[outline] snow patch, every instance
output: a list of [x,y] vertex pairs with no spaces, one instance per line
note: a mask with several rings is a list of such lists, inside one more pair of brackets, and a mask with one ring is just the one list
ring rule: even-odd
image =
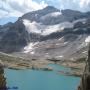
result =
[[29,53],[30,52],[32,54],[36,53],[34,51],[35,48],[33,47],[39,43],[40,42],[35,42],[37,43],[31,43],[24,47],[24,53]]
[[54,12],[47,14],[41,17],[41,18],[39,19],[44,20],[49,17],[58,17],[58,16],[63,14],[60,12]]
[[59,43],[56,44],[57,46],[61,44]]
[[86,43],[90,43],[90,36],[88,36],[85,40]]
[[65,45],[69,42],[64,42],[64,46]]
[[77,23],[78,22],[82,22],[84,25],[86,22],[86,18],[82,19],[79,19],[74,21],[73,24]]
[[51,25],[43,25],[40,23],[38,23],[34,21],[32,22],[26,19],[23,20],[23,24],[24,24],[26,29],[28,33],[32,33],[30,32],[39,34],[44,35],[48,35],[55,32],[62,32],[60,31],[64,30],[64,28],[73,28],[73,24],[69,22],[64,22],[59,24]]
[[60,29],[59,25],[52,25],[54,26],[49,26],[45,28],[45,31],[44,29],[42,35],[48,35],[55,32],[60,31],[62,30]]
[[69,22],[66,22],[62,23],[54,25],[46,26],[46,27],[43,31],[42,35],[48,35],[55,32],[61,32],[61,31],[65,29],[63,28],[73,28],[73,24]]
[[83,53],[87,53],[87,51],[83,51],[85,52],[81,52]]
[[63,58],[63,55],[59,55],[61,56],[56,56],[59,58]]
[[62,13],[60,12],[54,12],[50,14],[52,17],[56,17],[60,15],[62,15]]
[[50,53],[44,53],[48,55]]
[[27,46],[23,48],[26,50],[32,50],[34,45],[34,43],[31,43]]
[[62,37],[58,40],[60,41],[65,37]]
[[33,51],[29,53],[34,54],[36,53]]
[[23,25],[24,24],[26,29],[28,33],[32,32],[33,33],[41,33],[41,30],[39,30],[40,24],[38,24],[38,23],[34,21],[32,22],[28,20],[24,19],[23,21]]

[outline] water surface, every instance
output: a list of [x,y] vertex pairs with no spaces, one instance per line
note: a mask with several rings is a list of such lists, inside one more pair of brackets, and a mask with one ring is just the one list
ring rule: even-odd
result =
[[[65,76],[57,72],[60,70],[65,71],[70,71],[70,68],[65,68],[65,67],[53,64],[52,64],[48,66],[53,67],[54,71],[40,71],[27,69],[25,70],[17,70],[5,69],[5,74],[7,82],[7,86],[11,88],[11,89],[9,90],[76,90],[77,86],[79,85],[80,79],[79,77],[69,76]],[[16,88],[12,88],[13,87],[18,87]]]

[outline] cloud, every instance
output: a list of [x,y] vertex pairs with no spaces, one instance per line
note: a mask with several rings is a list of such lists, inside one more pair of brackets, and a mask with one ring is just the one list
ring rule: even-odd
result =
[[18,17],[24,14],[25,13],[29,12],[33,10],[36,10],[41,9],[47,6],[47,4],[43,1],[39,3],[40,2],[36,2],[32,0],[0,0],[0,10],[2,14],[1,13],[0,17],[6,17],[4,16],[10,17],[8,16],[14,17],[12,16]]
[[2,15],[4,17],[9,13],[1,9],[0,12],[0,18],[2,18]]
[[21,16],[26,13],[31,11],[41,9],[47,6],[47,5],[51,5],[57,7],[55,8],[64,9],[70,9],[82,11],[90,11],[90,0],[0,0],[0,18],[5,17],[17,17]]
[[[47,4],[48,3],[50,5],[52,5],[60,9],[69,9],[78,10],[83,12],[90,11],[90,0],[45,0]],[[34,0],[37,1],[39,0]],[[41,1],[42,0],[40,0],[40,1]]]
[[81,11],[85,12],[90,10],[90,0],[58,0],[58,1],[60,8],[65,9],[72,9]]
[[[89,3],[90,5],[90,0],[77,0],[77,2],[80,1],[79,4],[81,8],[88,7]],[[74,1],[75,3],[75,0]]]

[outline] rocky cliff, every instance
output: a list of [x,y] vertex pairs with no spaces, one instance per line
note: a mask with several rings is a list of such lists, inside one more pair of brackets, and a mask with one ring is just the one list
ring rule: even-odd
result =
[[4,76],[4,72],[3,65],[0,60],[0,90],[7,90],[6,85],[6,78]]
[[89,44],[88,57],[86,61],[86,64],[84,72],[81,80],[80,85],[78,88],[78,90],[90,90],[90,46]]

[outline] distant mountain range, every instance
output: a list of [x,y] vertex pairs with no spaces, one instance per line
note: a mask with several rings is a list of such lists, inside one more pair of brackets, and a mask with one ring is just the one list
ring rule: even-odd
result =
[[14,53],[17,55],[19,54],[23,56],[23,55],[27,57],[37,57],[50,58],[69,59],[78,58],[86,56],[87,52],[87,46],[85,42],[85,40],[89,37],[90,33],[90,12],[83,13],[79,11],[69,10],[70,9],[63,10],[59,10],[51,6],[47,6],[47,7],[41,10],[33,11],[25,14],[21,17],[19,17],[17,21],[14,23],[9,23],[0,26],[0,51],[3,52],[10,53]]

